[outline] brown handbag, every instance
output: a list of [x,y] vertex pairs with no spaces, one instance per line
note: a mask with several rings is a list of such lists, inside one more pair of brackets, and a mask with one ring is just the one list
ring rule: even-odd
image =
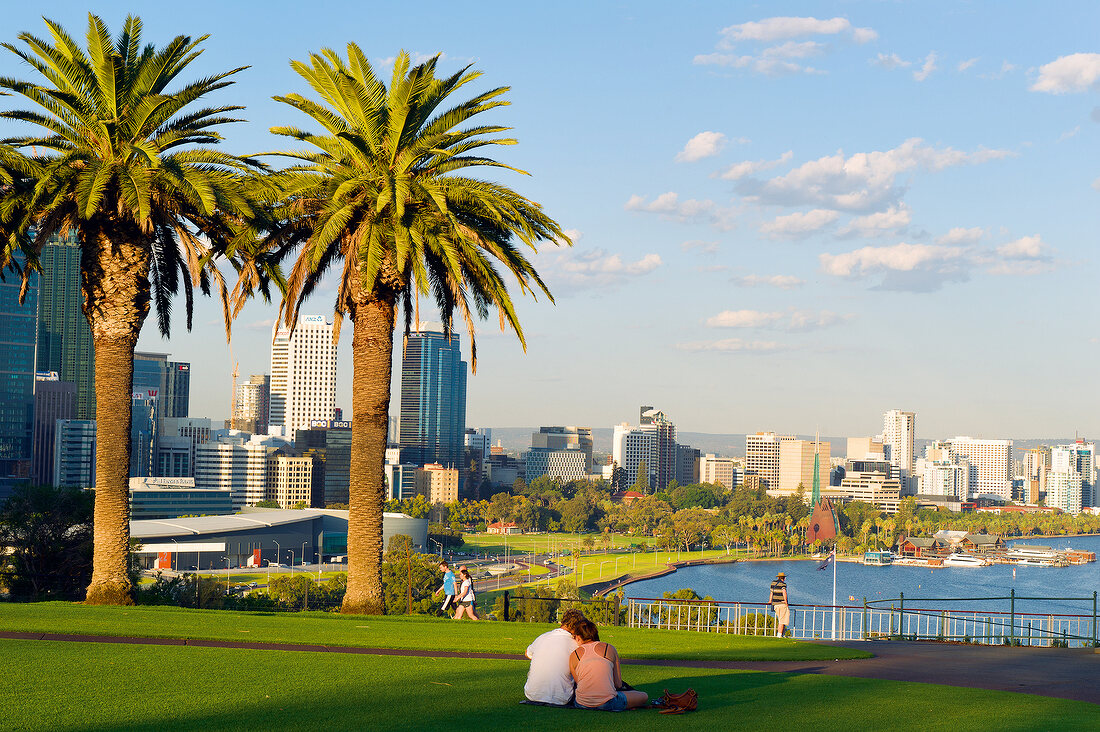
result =
[[697,709],[697,694],[694,689],[690,688],[684,692],[679,694],[672,694],[666,688],[663,695],[655,704],[662,707],[661,714],[682,714],[689,711],[693,711]]

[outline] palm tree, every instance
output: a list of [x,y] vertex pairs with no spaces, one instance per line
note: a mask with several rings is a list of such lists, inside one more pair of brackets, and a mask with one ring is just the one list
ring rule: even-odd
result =
[[321,98],[318,102],[293,93],[276,98],[307,115],[324,129],[318,133],[280,126],[271,131],[311,146],[307,150],[275,153],[296,161],[277,178],[286,202],[280,224],[272,227],[269,240],[272,250],[287,253],[301,245],[288,279],[279,318],[293,328],[301,305],[331,268],[341,263],[335,308],[336,333],[345,315],[353,324],[352,462],[350,471],[348,547],[349,574],[343,612],[376,613],[383,611],[380,561],[382,546],[383,464],[390,396],[392,347],[398,305],[403,306],[405,335],[419,318],[419,297],[430,296],[438,306],[448,337],[456,310],[461,315],[471,338],[471,363],[476,370],[474,315],[484,318],[496,307],[502,329],[510,328],[526,346],[508,289],[493,260],[504,266],[525,293],[550,292],[515,242],[534,248],[539,241],[568,242],[558,225],[537,205],[506,186],[465,175],[470,169],[511,168],[478,153],[486,146],[515,144],[512,138],[494,137],[507,129],[496,125],[466,124],[482,113],[506,104],[503,86],[454,102],[454,94],[481,76],[467,67],[450,76],[436,76],[436,58],[412,68],[405,52],[396,57],[389,87],[379,80],[359,47],[349,43],[347,61],[330,49],[291,64]]
[[251,212],[241,184],[255,163],[209,148],[221,139],[214,126],[235,120],[224,116],[237,106],[193,107],[205,96],[228,85],[237,69],[167,89],[199,54],[204,38],[176,37],[161,49],[141,43],[142,22],[131,15],[114,41],[101,18],[89,14],[86,49],[80,47],[60,25],[48,19],[49,40],[24,32],[17,36],[24,46],[1,44],[37,71],[40,81],[0,78],[0,87],[37,104],[38,111],[13,110],[0,112],[0,117],[37,126],[40,134],[0,140],[0,167],[10,172],[0,220],[6,245],[0,257],[0,266],[21,270],[24,282],[38,266],[38,249],[54,232],[75,230],[81,243],[83,308],[94,338],[97,439],[93,574],[86,601],[93,604],[130,604],[131,585],[127,573],[129,550],[129,501],[128,482],[133,351],[151,306],[155,306],[159,330],[167,337],[172,296],[182,287],[189,330],[195,285],[207,294],[216,285],[226,311],[227,336],[231,313],[257,283],[266,293],[266,283],[257,278],[262,259],[248,264],[243,283],[232,296],[215,264],[219,255],[235,256]]

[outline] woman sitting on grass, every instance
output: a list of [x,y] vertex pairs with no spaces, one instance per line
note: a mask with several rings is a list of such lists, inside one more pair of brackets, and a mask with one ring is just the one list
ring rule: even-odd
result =
[[648,701],[648,694],[637,690],[619,690],[623,685],[621,677],[619,657],[615,648],[599,640],[598,629],[590,620],[578,621],[573,637],[579,646],[569,657],[569,670],[576,682],[575,707],[608,711],[621,711],[646,705]]

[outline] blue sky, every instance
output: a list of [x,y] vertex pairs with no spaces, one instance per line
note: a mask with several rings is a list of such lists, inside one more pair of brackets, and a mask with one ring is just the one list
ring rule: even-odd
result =
[[[479,339],[479,370],[469,381],[468,425],[507,426],[568,423],[602,427],[635,418],[638,404],[658,405],[684,430],[712,432],[778,431],[877,434],[886,408],[915,410],[919,436],[1041,437],[1099,433],[1094,367],[1100,347],[1095,318],[1096,236],[1100,219],[1100,6],[1090,2],[1034,3],[482,3],[474,13],[449,3],[320,3],[225,2],[216,13],[173,17],[171,4],[140,7],[148,39],[161,44],[176,33],[211,34],[195,74],[251,64],[224,98],[245,104],[248,123],[226,130],[228,149],[243,154],[282,146],[265,131],[275,124],[305,124],[271,95],[306,90],[286,61],[354,40],[381,66],[401,48],[420,57],[442,52],[447,71],[472,62],[487,86],[511,85],[511,106],[494,113],[521,141],[496,157],[532,173],[503,179],[540,203],[576,238],[572,249],[547,248],[536,259],[558,302],[521,302],[529,350],[487,322]],[[162,341],[149,321],[139,347],[193,362],[192,414],[222,418],[228,410],[230,361],[215,303],[202,302],[191,335],[177,316],[172,341]],[[256,302],[238,319],[232,352],[243,374],[267,372],[272,306]],[[46,33],[31,3],[6,8],[4,41],[23,30]],[[82,36],[88,5],[52,1],[49,15]],[[350,331],[345,331],[337,402],[350,412]],[[133,5],[104,1],[94,8],[115,30]],[[0,75],[30,77],[7,52],[0,55]],[[325,293],[304,311],[331,312],[331,294]]]

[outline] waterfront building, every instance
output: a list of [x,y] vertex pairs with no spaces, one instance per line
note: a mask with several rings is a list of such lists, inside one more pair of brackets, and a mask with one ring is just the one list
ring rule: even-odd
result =
[[968,499],[994,497],[1007,501],[1012,500],[1012,440],[991,440],[975,439],[965,436],[958,436],[952,439],[944,441],[949,450],[952,461],[957,462],[964,460],[969,464],[968,489]]
[[402,360],[399,429],[399,440],[402,450],[402,462],[420,465],[436,463],[453,468],[462,466],[465,427],[467,363],[461,359],[460,337],[456,334],[446,337],[442,331],[424,330],[412,333],[407,340]]
[[1072,444],[1060,445],[1050,449],[1051,462],[1050,469],[1068,472],[1073,471],[1079,474],[1081,481],[1081,493],[1082,507],[1094,507],[1098,505],[1096,483],[1095,445],[1079,439]]
[[323,315],[306,315],[300,317],[293,332],[276,323],[273,329],[271,356],[268,419],[269,432],[291,438],[297,429],[308,428],[312,420],[328,420],[334,418],[336,389],[337,349],[333,339],[333,326]]
[[[1064,469],[1060,467],[1053,467],[1046,475],[1046,506],[1061,509],[1064,513],[1079,514],[1082,510],[1082,488],[1083,482],[1081,474],[1072,468]],[[1059,448],[1054,448],[1056,454]]]
[[793,435],[777,435],[773,432],[758,432],[754,434],[746,434],[746,449],[745,466],[747,474],[757,475],[761,486],[767,489],[777,489],[779,480],[780,456],[780,443],[784,441],[792,441],[796,439]]
[[416,493],[424,496],[431,504],[442,503],[452,503],[458,500],[459,480],[459,471],[454,468],[449,468],[437,463],[430,463],[415,471]]
[[715,456],[713,453],[701,456],[699,463],[699,482],[704,483],[721,485],[728,490],[733,491],[739,486],[744,475],[744,466],[742,461],[736,458]]
[[6,498],[14,484],[30,479],[33,448],[36,324],[36,315],[38,292],[38,278],[32,275],[23,305],[19,303],[21,284],[19,277],[10,275],[0,282],[0,345],[0,462],[0,502]]
[[190,363],[168,361],[168,354],[134,352],[133,393],[158,400],[158,416],[176,418],[187,417],[189,412]]
[[786,496],[795,494],[800,485],[808,496],[813,483],[815,455],[819,457],[820,464],[828,468],[832,443],[820,441],[792,439],[779,441],[779,460],[778,485],[768,491],[771,495]]
[[74,229],[64,236],[56,234],[49,239],[40,252],[41,273],[38,278],[36,370],[40,372],[57,372],[60,381],[74,383],[76,387],[76,411],[72,419],[95,420],[94,349],[91,330],[83,311],[83,298],[80,270],[81,248]]
[[54,439],[52,484],[58,487],[93,488],[95,484],[96,420],[61,419],[56,422]]
[[886,453],[886,458],[895,466],[901,469],[904,478],[914,475],[915,417],[915,413],[895,409],[885,412],[883,419],[882,445]]
[[346,505],[349,501],[352,423],[344,420],[313,420],[308,429],[300,429],[295,432],[294,446],[297,450],[316,457],[314,479],[319,488],[319,495],[315,503],[322,506],[334,503]]
[[266,434],[268,430],[270,402],[270,395],[271,377],[266,374],[253,374],[248,381],[238,385],[234,402],[234,412],[232,416],[232,428],[238,430],[255,434]]
[[[839,493],[849,499],[861,501],[874,505],[880,510],[890,514],[897,513],[901,497],[901,483],[898,477],[892,477],[882,470],[857,470],[849,469],[839,485]],[[829,490],[828,495],[834,495],[834,490]]]
[[589,473],[587,467],[589,459],[581,448],[577,447],[557,449],[553,448],[533,447],[526,453],[525,462],[526,467],[525,480],[528,484],[539,477],[546,476],[566,482],[585,479]]
[[31,479],[33,483],[40,485],[52,484],[53,474],[53,453],[55,444],[56,422],[60,419],[72,419],[76,418],[77,386],[72,382],[60,381],[57,372],[40,373],[35,376]]
[[183,516],[223,515],[233,513],[231,493],[228,489],[198,489],[194,479],[189,477],[158,477],[132,477],[129,482],[130,498],[130,514],[132,520],[149,519],[165,519]]

